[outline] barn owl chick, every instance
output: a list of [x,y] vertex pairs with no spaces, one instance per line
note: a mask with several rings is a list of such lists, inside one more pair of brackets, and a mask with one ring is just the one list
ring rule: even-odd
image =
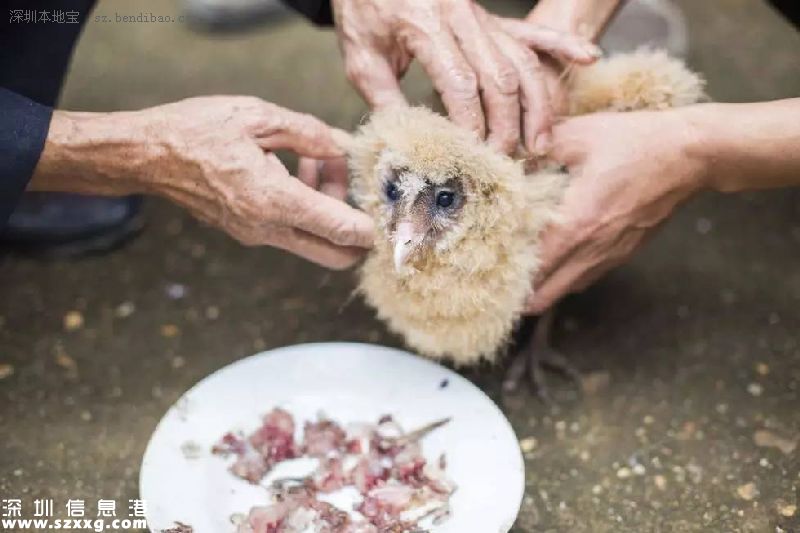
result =
[[[426,356],[449,359],[458,364],[472,364],[483,358],[493,362],[504,349],[520,316],[536,270],[540,230],[557,216],[559,201],[569,176],[553,170],[525,174],[522,162],[498,153],[473,135],[425,108],[396,108],[377,112],[359,129],[349,150],[353,195],[356,203],[376,221],[376,244],[360,270],[359,290],[389,328],[402,335],[409,345]],[[571,78],[569,106],[573,114],[602,110],[658,109],[694,102],[703,97],[703,80],[661,52],[643,51],[615,57],[577,71]]]

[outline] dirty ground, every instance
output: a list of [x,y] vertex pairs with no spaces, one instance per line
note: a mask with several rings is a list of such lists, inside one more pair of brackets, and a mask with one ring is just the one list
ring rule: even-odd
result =
[[[503,404],[526,450],[527,492],[514,533],[548,531],[593,532],[800,531],[800,254],[800,191],[781,191],[737,196],[703,195],[682,209],[636,259],[561,307],[555,342],[586,374],[584,399],[578,399],[570,387],[555,380],[558,408],[546,408],[529,395],[499,398],[500,371],[488,369],[467,375]],[[0,494],[2,498],[52,498],[60,506],[69,498],[115,499],[122,504],[137,496],[138,467],[148,437],[166,408],[199,379],[230,362],[265,349],[300,342],[342,340],[399,345],[358,301],[342,308],[353,286],[352,273],[330,273],[276,250],[244,248],[164,202],[148,204],[148,228],[138,240],[112,255],[73,262],[44,263],[12,257],[0,258]],[[193,34],[182,24],[88,24],[63,95],[62,107],[78,110],[136,109],[199,94],[248,93],[317,115],[341,127],[353,127],[366,109],[346,82],[332,35],[292,18],[238,37],[215,37]],[[721,101],[748,101],[800,95],[800,36],[759,0],[681,1],[690,23],[692,66],[708,75],[710,95]],[[97,12],[176,14],[177,2],[104,0]],[[430,89],[415,70],[406,84],[413,99],[425,99]],[[524,2],[496,2],[506,13],[521,12]]]

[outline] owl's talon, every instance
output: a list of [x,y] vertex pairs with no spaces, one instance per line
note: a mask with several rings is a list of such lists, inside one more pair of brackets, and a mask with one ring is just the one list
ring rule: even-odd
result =
[[522,379],[529,367],[527,354],[520,352],[512,361],[506,373],[502,386],[505,393],[514,393],[518,388]]
[[503,384],[503,392],[510,393],[517,391],[524,377],[527,377],[534,392],[545,404],[550,405],[554,403],[548,389],[545,369],[558,373],[573,383],[580,391],[581,376],[576,367],[562,354],[549,345],[549,339],[553,316],[553,312],[548,312],[537,320],[532,337],[518,352],[508,369]]

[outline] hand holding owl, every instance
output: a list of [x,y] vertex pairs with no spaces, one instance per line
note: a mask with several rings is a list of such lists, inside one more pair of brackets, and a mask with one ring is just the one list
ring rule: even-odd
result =
[[522,138],[529,152],[544,150],[553,115],[537,51],[568,62],[588,65],[599,57],[600,51],[594,44],[570,34],[559,32],[525,21],[498,18],[487,13],[472,0],[333,0],[337,31],[348,77],[374,110],[406,102],[398,82],[415,57],[431,79],[451,118],[456,124],[477,133],[496,149],[512,154]]

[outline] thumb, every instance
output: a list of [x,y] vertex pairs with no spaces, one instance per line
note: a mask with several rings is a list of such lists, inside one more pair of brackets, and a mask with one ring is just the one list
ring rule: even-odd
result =
[[374,235],[374,225],[372,219],[365,213],[348,205],[344,202],[310,188],[299,180],[290,180],[287,184],[286,195],[287,205],[285,211],[286,223],[341,246],[351,246],[363,248],[372,248]]
[[343,156],[350,142],[350,134],[342,130],[330,126],[310,114],[300,113],[275,106],[256,131],[256,142],[264,150],[272,151],[280,149],[291,150],[299,155],[317,158],[329,158]]
[[580,136],[590,129],[580,123],[583,117],[573,117],[557,120],[552,127],[552,140],[548,154],[548,158],[567,167],[577,167],[582,163],[585,158],[585,143],[581,140]]

